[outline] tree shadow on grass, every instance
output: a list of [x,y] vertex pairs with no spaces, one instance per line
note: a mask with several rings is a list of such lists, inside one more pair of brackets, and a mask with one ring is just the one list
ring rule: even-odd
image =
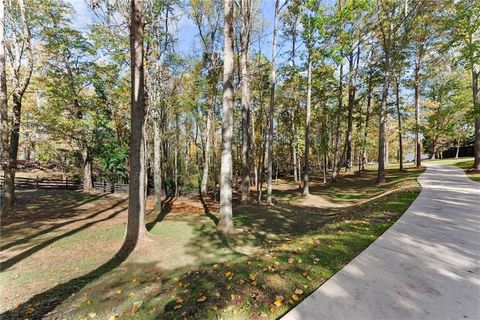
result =
[[213,221],[215,225],[217,225],[219,221],[218,217],[217,217],[211,213],[209,208],[208,205],[203,197],[200,192],[200,194],[199,198],[204,210],[205,215],[211,220]]
[[171,212],[173,204],[175,197],[173,196],[169,196],[171,197],[167,197],[163,202],[162,200],[162,207],[156,218],[152,221],[146,224],[146,227],[147,231],[151,231],[156,224],[160,222],[165,218],[167,214]]
[[101,214],[114,208],[124,202],[128,200],[128,198],[125,198],[106,208],[98,211],[85,217],[80,218],[78,219],[70,220],[60,223],[52,225],[52,226],[33,234],[28,235],[19,239],[6,244],[1,246],[0,250],[6,250],[13,247],[18,245],[27,243],[34,238],[42,235],[47,234],[57,229],[77,222],[84,221],[91,219]]
[[[4,227],[14,223],[26,220],[29,224],[33,221],[63,218],[68,218],[70,212],[74,212],[73,209],[105,197],[105,193],[97,194],[86,193],[81,191],[61,190],[43,190],[33,191],[23,190],[19,192],[14,214],[2,220],[0,224]],[[18,211],[21,209],[27,213],[24,214]],[[55,207],[52,210],[52,205]]]
[[[88,228],[100,222],[109,220],[113,218],[126,209],[127,208],[121,208],[108,216],[104,218],[87,223],[79,227],[49,239],[22,252],[19,254],[4,261],[0,263],[0,270],[4,271],[26,258],[39,251],[47,247],[53,243],[63,238],[68,237],[79,232]],[[117,204],[113,206],[114,208]]]
[[42,319],[50,313],[66,299],[79,291],[88,284],[96,280],[105,274],[111,271],[120,265],[132,253],[135,246],[135,243],[128,245],[124,244],[114,257],[109,260],[96,269],[80,277],[75,278],[34,296],[14,309],[0,314],[0,319]]

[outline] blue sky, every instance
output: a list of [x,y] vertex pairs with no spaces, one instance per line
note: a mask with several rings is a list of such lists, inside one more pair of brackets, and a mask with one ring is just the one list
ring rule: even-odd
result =
[[[189,16],[188,12],[178,12],[182,15],[176,26],[176,39],[177,37],[176,51],[187,55],[195,50],[199,50],[200,46],[198,39],[198,33],[196,28]],[[274,6],[275,0],[261,0],[260,7],[262,21],[265,21],[265,29],[261,38],[255,37],[256,42],[252,44],[252,48],[257,51],[260,45],[262,53],[271,59],[271,48]],[[87,30],[89,24],[93,22],[94,16],[89,5],[90,0],[65,0],[72,5],[76,13],[72,18],[72,22],[75,28],[79,30]],[[278,51],[282,51],[280,47]]]

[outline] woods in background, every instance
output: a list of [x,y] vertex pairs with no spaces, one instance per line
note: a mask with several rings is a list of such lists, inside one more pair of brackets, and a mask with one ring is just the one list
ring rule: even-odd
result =
[[[335,183],[341,171],[362,171],[369,162],[378,162],[378,183],[386,183],[385,166],[395,160],[402,170],[404,161],[413,161],[420,167],[423,153],[434,159],[451,147],[474,145],[474,170],[480,170],[480,104],[478,94],[478,80],[480,69],[480,1],[379,0],[287,1],[212,0],[183,2],[176,0],[92,1],[91,6],[92,23],[79,30],[72,21],[75,12],[67,1],[15,0],[1,3],[0,14],[4,17],[0,34],[0,51],[2,167],[5,179],[5,198],[1,214],[11,213],[14,206],[14,178],[19,158],[41,164],[53,164],[63,171],[82,178],[86,192],[93,188],[93,181],[128,182],[130,189],[129,217],[134,239],[144,232],[143,216],[146,187],[154,188],[156,206],[160,208],[163,197],[194,193],[220,200],[220,228],[227,232],[233,227],[232,212],[233,191],[239,190],[239,202],[247,204],[255,197],[257,202],[272,205],[272,184],[277,177],[292,176],[304,195],[308,196],[312,171],[326,183]],[[191,51],[180,46],[182,35],[178,26],[189,20],[195,33]]]

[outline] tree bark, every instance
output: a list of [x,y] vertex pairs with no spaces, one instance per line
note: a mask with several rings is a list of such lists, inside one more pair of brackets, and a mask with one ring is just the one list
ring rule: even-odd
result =
[[220,231],[229,232],[233,226],[232,211],[232,146],[233,124],[233,86],[234,68],[233,23],[233,0],[224,0],[224,63],[223,86],[223,103],[222,126],[222,152],[221,156],[220,193],[220,218],[218,223],[218,227]]
[[205,137],[205,142],[203,168],[202,173],[201,186],[200,190],[201,196],[205,196],[208,191],[207,184],[208,186],[208,180],[210,161],[211,137],[211,129],[212,115],[214,106],[213,97],[211,102],[210,107],[207,113],[207,118],[204,137]]
[[[345,140],[345,147],[346,157],[345,170],[348,171],[352,168],[352,159],[353,155],[352,144],[353,117],[353,110],[355,105],[356,91],[356,77],[359,63],[360,53],[360,44],[359,42],[356,57],[352,50],[350,54],[349,65],[349,74],[348,97],[348,113],[347,130]],[[353,60],[356,59],[356,62]]]
[[307,90],[306,113],[305,138],[304,172],[303,191],[303,195],[305,196],[309,195],[309,159],[310,139],[309,134],[310,136],[311,100],[312,74],[312,58],[310,52],[308,55],[307,84]]
[[[17,60],[18,64],[13,65],[14,72],[12,101],[13,99],[13,114],[12,125],[9,139],[8,160],[7,171],[4,176],[5,182],[5,190],[3,208],[2,212],[8,213],[15,201],[15,179],[17,164],[19,141],[19,136],[21,121],[21,113],[23,96],[29,84],[33,70],[33,58],[32,54],[30,29],[27,22],[25,5],[23,0],[18,0],[18,4],[20,13],[20,19],[22,27],[21,44],[15,42],[15,46],[22,46],[15,49],[20,55]],[[21,63],[24,58],[22,53],[26,53],[26,66],[23,78],[20,73]]]
[[478,87],[479,75],[480,73],[473,68],[472,69],[472,87],[473,99],[475,119],[475,131],[474,154],[474,163],[472,169],[478,171],[480,170],[480,101]]
[[162,205],[162,187],[161,152],[161,136],[160,119],[154,119],[154,139],[153,143],[154,155],[154,162],[153,166],[154,176],[154,194],[155,208],[161,211]]
[[[4,173],[4,179],[7,181],[7,175],[9,175],[9,165],[8,148],[9,150],[8,141],[8,102],[7,89],[6,70],[5,47],[5,12],[4,1],[0,0],[0,105],[1,147],[1,156],[0,161],[1,167]],[[9,213],[11,199],[6,202],[4,198],[0,207],[1,210],[0,217],[6,217]],[[8,181],[12,179],[8,176]]]
[[419,168],[421,167],[421,151],[422,149],[420,135],[420,107],[419,103],[420,87],[420,82],[421,74],[420,76],[421,61],[421,57],[419,52],[415,61],[414,88],[414,95],[415,117],[415,135],[416,155],[415,157],[416,167]]
[[339,159],[339,153],[338,149],[340,148],[340,133],[341,117],[343,110],[343,63],[340,64],[339,81],[338,102],[338,106],[336,124],[336,130],[334,146],[334,152],[333,167],[331,181],[333,183],[337,181],[337,179],[341,165],[340,162],[344,159]]
[[179,152],[179,147],[180,143],[179,136],[179,125],[178,114],[175,114],[175,132],[176,130],[175,139],[176,139],[174,149],[174,173],[175,193],[175,197],[179,197],[179,168],[178,164]]
[[296,129],[295,124],[294,113],[293,111],[291,115],[292,127],[292,143],[291,141],[292,148],[292,160],[293,164],[294,180],[295,183],[298,184],[300,179],[299,178],[297,174],[297,157],[296,138]]
[[92,165],[92,161],[91,157],[90,152],[85,142],[82,147],[82,155],[84,171],[83,185],[83,189],[85,192],[89,192],[93,190]]
[[242,47],[240,60],[242,79],[242,95],[241,99],[242,109],[242,149],[241,153],[242,159],[242,194],[241,201],[244,205],[247,203],[250,196],[250,161],[249,157],[250,149],[250,141],[249,126],[250,114],[250,90],[249,83],[250,81],[248,64],[249,58],[250,35],[251,27],[250,4],[250,0],[241,0],[242,18],[242,24],[241,41]]
[[277,26],[279,6],[279,0],[275,1],[274,21],[273,25],[272,48],[272,53],[271,86],[270,94],[269,117],[269,122],[268,145],[268,164],[267,173],[268,177],[267,194],[267,205],[272,205],[272,195],[273,153],[273,126],[274,128],[273,120],[275,101],[276,77],[276,46]]
[[390,69],[389,60],[389,50],[390,50],[387,46],[385,49],[385,58],[383,86],[379,117],[379,146],[378,161],[377,184],[382,184],[386,182],[385,171],[385,156],[386,152],[385,147],[385,127],[387,112],[386,112],[389,84],[389,67]]
[[399,88],[400,86],[398,78],[396,81],[396,104],[398,123],[398,128],[399,148],[399,170],[402,171],[404,170],[403,165],[403,152],[402,131],[402,123],[401,118],[400,103]]
[[368,84],[367,99],[367,106],[365,120],[364,139],[362,148],[363,148],[361,164],[361,171],[365,171],[365,165],[366,165],[368,161],[367,146],[368,132],[368,128],[370,117],[371,102],[372,96],[371,94],[372,90],[372,77],[370,73],[369,78]]
[[257,145],[255,137],[255,117],[254,113],[251,113],[251,124],[252,126],[251,131],[253,135],[252,143],[253,159],[254,169],[253,167],[254,175],[254,185],[256,189],[258,185],[258,167],[257,163],[258,151]]
[[144,76],[144,9],[143,0],[131,0],[130,48],[131,62],[131,122],[130,145],[130,162],[128,217],[124,244],[123,248],[127,250],[132,250],[137,244],[141,240],[146,237],[146,231],[144,219],[145,211],[145,158],[144,129],[145,107]]

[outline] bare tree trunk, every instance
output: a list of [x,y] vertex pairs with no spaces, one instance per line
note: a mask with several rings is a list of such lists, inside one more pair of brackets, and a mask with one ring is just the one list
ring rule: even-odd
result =
[[241,38],[242,48],[240,61],[242,77],[242,96],[241,100],[242,108],[242,153],[241,151],[242,159],[242,196],[241,200],[243,204],[247,203],[250,196],[250,163],[249,159],[250,145],[249,123],[250,117],[250,92],[249,83],[250,81],[248,64],[249,58],[250,33],[251,31],[251,17],[250,10],[251,0],[242,0],[241,3],[242,27]]
[[[19,141],[19,137],[21,121],[21,113],[23,96],[29,84],[33,70],[33,61],[30,29],[27,22],[25,5],[23,0],[18,0],[18,4],[20,11],[20,20],[22,26],[21,44],[15,42],[15,51],[19,54],[13,67],[15,69],[13,83],[13,116],[9,144],[7,172],[5,172],[5,191],[3,207],[4,211],[8,213],[15,201],[15,177],[17,164]],[[27,63],[23,77],[20,75],[20,65],[25,58]],[[26,57],[23,57],[23,53],[26,53]]]
[[83,188],[84,191],[89,192],[93,190],[92,166],[92,161],[89,149],[88,148],[85,143],[83,143],[82,150],[82,156],[84,169]]
[[[8,141],[8,102],[7,89],[6,70],[5,47],[5,27],[4,23],[5,19],[5,12],[4,1],[0,1],[0,105],[1,147],[1,157],[0,161],[1,167],[4,173],[4,178],[7,182],[7,176],[10,171],[8,167],[9,165],[8,148],[9,150]],[[0,217],[4,217],[9,214],[10,204],[11,200],[7,203],[5,198],[1,203],[0,210],[1,208]]]
[[334,146],[334,153],[333,166],[331,182],[336,182],[339,172],[341,165],[341,161],[344,159],[339,159],[340,137],[340,133],[341,117],[343,110],[343,63],[340,64],[339,81],[338,104],[337,116],[336,123],[336,130]]
[[[360,43],[358,46],[356,57],[353,51],[350,53],[349,66],[349,73],[348,96],[348,111],[347,130],[345,140],[345,144],[344,148],[346,153],[345,171],[349,171],[352,167],[352,141],[353,119],[353,111],[355,103],[356,91],[356,77],[360,54]],[[354,62],[355,57],[357,62]]]
[[220,187],[220,218],[218,224],[218,228],[225,232],[229,232],[233,226],[232,211],[232,146],[233,124],[233,80],[234,74],[233,17],[233,0],[224,0],[224,58],[223,91],[222,145]]
[[260,141],[263,141],[262,156],[260,160],[259,171],[258,176],[259,174],[259,183],[257,186],[257,205],[261,205],[260,204],[262,197],[263,187],[263,183],[264,179],[263,178],[263,171],[265,163],[266,139],[266,131],[265,134],[262,134],[262,140]]
[[[389,163],[389,138],[385,133],[385,164],[388,165]],[[386,132],[388,132],[388,114],[385,115],[386,128]]]
[[210,160],[211,134],[211,128],[212,116],[214,105],[214,103],[212,102],[208,111],[207,116],[206,126],[204,135],[205,139],[204,158],[202,174],[201,185],[200,192],[202,196],[206,195],[208,190],[207,189],[209,170]]
[[179,197],[179,170],[178,166],[179,148],[180,141],[179,140],[179,129],[178,118],[178,114],[175,114],[176,132],[176,141],[174,149],[174,173],[175,193],[175,197]]
[[159,119],[154,119],[154,140],[153,144],[154,154],[154,162],[153,166],[154,176],[154,190],[155,208],[161,210],[162,204],[162,181],[161,158],[161,132],[160,123]]
[[386,156],[385,143],[385,128],[387,113],[387,104],[389,81],[389,49],[388,46],[385,50],[385,58],[383,86],[381,102],[380,106],[379,123],[379,144],[378,163],[377,184],[381,184],[386,182],[385,171],[385,160]]
[[310,136],[310,128],[311,106],[311,97],[312,75],[312,58],[309,52],[308,57],[307,82],[307,90],[306,113],[305,138],[305,147],[304,172],[303,191],[303,195],[305,196],[309,195],[309,159],[310,139],[309,134]]
[[456,145],[456,152],[455,159],[458,159],[459,155],[460,144],[460,140],[461,139],[457,138]]
[[371,75],[370,75],[368,84],[367,101],[367,105],[365,121],[364,138],[363,144],[363,148],[361,164],[361,171],[365,171],[365,165],[366,165],[368,161],[367,146],[368,132],[368,128],[370,116],[371,100],[372,82]]
[[415,136],[416,154],[415,159],[417,168],[421,167],[421,151],[422,149],[420,137],[420,107],[419,103],[420,87],[420,77],[421,59],[420,54],[418,54],[415,62],[414,87],[414,95],[415,117]]
[[272,205],[272,184],[273,150],[273,126],[274,128],[273,120],[275,101],[276,77],[276,46],[277,26],[279,6],[279,0],[275,0],[274,22],[273,26],[272,47],[272,59],[271,82],[269,114],[269,123],[268,146],[268,178],[267,201],[267,205]]
[[292,143],[291,141],[292,149],[292,159],[293,165],[294,179],[295,184],[299,184],[300,177],[297,174],[297,157],[296,138],[296,130],[294,112],[291,113],[292,131]]
[[124,250],[132,250],[142,238],[146,237],[146,231],[144,219],[145,211],[145,147],[144,141],[145,109],[144,74],[144,48],[143,44],[144,36],[144,9],[143,0],[131,0],[130,50],[131,58],[131,127],[129,193],[128,216],[125,239],[123,247]]
[[257,159],[258,153],[256,141],[255,136],[255,118],[253,112],[252,115],[251,120],[251,124],[252,126],[251,131],[253,135],[252,143],[253,159],[254,169],[253,167],[254,175],[254,185],[256,189],[258,185],[258,170]]
[[479,72],[472,69],[472,88],[473,98],[475,117],[475,131],[474,154],[474,163],[472,169],[478,171],[480,170],[480,101],[478,88]]
[[400,107],[400,102],[399,89],[400,85],[398,77],[396,80],[396,106],[397,110],[398,126],[399,149],[399,170],[402,171],[404,170],[403,165],[403,152],[402,131],[402,123]]

